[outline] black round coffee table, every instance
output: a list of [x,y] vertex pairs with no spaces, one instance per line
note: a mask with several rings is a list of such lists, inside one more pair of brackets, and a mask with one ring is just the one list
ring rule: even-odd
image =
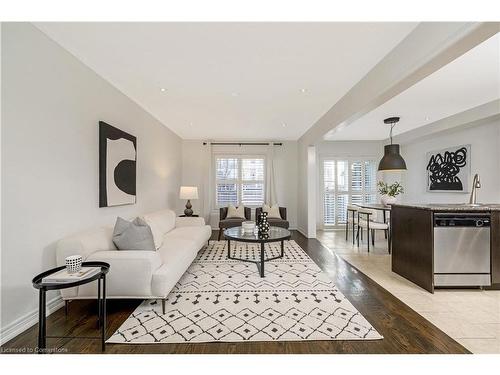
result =
[[[32,281],[33,287],[39,290],[39,318],[38,353],[44,353],[46,348],[46,338],[67,338],[100,339],[102,352],[105,350],[106,314],[106,274],[108,273],[110,266],[108,263],[99,261],[82,262],[82,267],[101,267],[99,272],[81,280],[59,283],[52,283],[42,282],[43,278],[55,273],[67,267],[64,266],[57,267],[46,271],[34,277]],[[49,290],[57,290],[75,287],[81,285],[89,283],[98,279],[98,322],[101,333],[101,337],[85,337],[63,336],[46,336],[46,292]],[[101,279],[102,281],[102,298],[101,295]]]
[[[248,233],[244,233],[242,227],[227,228],[224,232],[224,236],[228,243],[228,259],[244,261],[245,262],[250,262],[256,264],[260,274],[260,277],[264,277],[264,263],[275,259],[282,258],[284,254],[284,241],[291,238],[291,234],[289,230],[279,227],[271,226],[269,232],[266,234],[259,234],[258,232]],[[256,261],[254,260],[231,257],[231,240],[241,242],[260,243],[260,260]],[[265,243],[281,242],[281,254],[278,256],[270,258],[265,258]]]

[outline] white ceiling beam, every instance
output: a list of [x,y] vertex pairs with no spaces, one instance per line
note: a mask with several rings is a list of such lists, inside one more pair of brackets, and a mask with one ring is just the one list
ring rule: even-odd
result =
[[301,137],[299,142],[303,145],[311,145],[322,140],[326,133],[339,126],[345,127],[359,118],[410,87],[500,31],[500,23],[496,22],[477,23],[473,22],[432,22],[419,24],[413,31],[370,71],[308,130]]
[[[398,135],[392,138],[394,143],[405,144],[421,139],[434,136],[439,133],[476,126],[492,122],[500,119],[500,99],[498,99],[467,110],[434,122]],[[390,139],[387,139],[383,142],[388,143]]]

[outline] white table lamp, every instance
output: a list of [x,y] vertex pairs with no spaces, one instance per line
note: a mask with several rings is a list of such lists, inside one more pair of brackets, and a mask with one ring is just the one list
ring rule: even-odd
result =
[[190,200],[193,199],[198,199],[198,191],[197,187],[193,186],[181,186],[180,189],[179,198],[184,200],[185,198],[187,201],[184,212],[185,216],[192,216],[193,214],[192,206]]

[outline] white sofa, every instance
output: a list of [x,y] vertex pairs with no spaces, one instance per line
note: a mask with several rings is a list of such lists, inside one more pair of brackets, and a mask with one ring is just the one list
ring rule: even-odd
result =
[[[110,264],[110,270],[106,277],[106,298],[120,298],[161,299],[164,310],[165,305],[165,299],[171,290],[195,258],[198,252],[211,237],[211,227],[205,224],[204,218],[194,217],[177,217],[172,210],[163,210],[143,215],[143,219],[148,223],[152,230],[157,251],[117,250],[112,240],[113,226],[98,228],[65,238],[58,242],[56,252],[58,266],[64,265],[66,257],[76,254],[82,255],[84,261],[103,261]],[[97,298],[97,288],[95,282],[74,288],[61,290],[63,298],[66,302],[73,299],[92,299]]]

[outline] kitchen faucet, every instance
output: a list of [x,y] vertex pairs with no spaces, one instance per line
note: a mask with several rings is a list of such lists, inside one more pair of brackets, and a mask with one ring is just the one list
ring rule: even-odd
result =
[[479,175],[477,174],[475,174],[473,180],[471,193],[469,203],[471,205],[477,205],[476,199],[477,197],[477,191],[475,191],[479,188],[481,188],[481,184]]

